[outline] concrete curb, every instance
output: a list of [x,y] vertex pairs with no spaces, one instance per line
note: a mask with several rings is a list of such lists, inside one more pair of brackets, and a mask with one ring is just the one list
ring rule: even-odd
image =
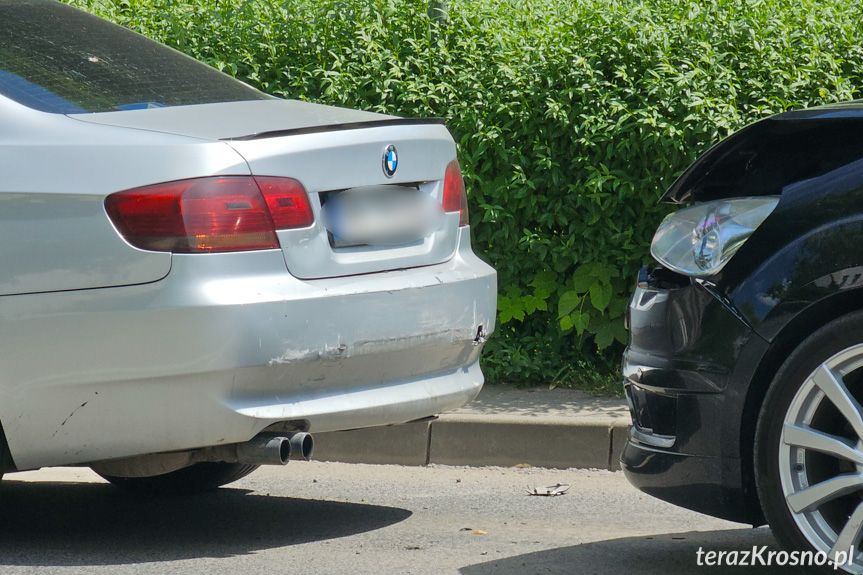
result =
[[591,417],[589,421],[577,418],[556,417],[536,419],[475,414],[450,414],[435,420],[395,426],[316,434],[314,460],[354,463],[393,464],[420,466],[432,463],[463,466],[512,466],[520,464],[548,468],[589,468],[618,470],[620,454],[626,439],[628,423],[618,418]]

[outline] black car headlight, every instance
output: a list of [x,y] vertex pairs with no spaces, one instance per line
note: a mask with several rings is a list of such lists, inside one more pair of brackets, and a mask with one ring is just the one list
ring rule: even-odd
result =
[[726,199],[702,203],[670,214],[664,219],[654,236],[651,246],[651,255],[665,267],[685,275],[696,277],[711,275],[719,271],[775,208],[779,201],[777,196]]

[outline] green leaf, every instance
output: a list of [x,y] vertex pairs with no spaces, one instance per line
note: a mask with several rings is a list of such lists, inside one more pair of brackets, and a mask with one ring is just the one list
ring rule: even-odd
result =
[[537,287],[534,291],[533,297],[539,300],[545,301],[549,298],[550,292],[543,288]]
[[499,313],[498,320],[501,324],[505,324],[513,318],[511,301],[509,297],[499,295],[497,305]]
[[602,350],[608,347],[615,340],[615,332],[613,324],[607,323],[600,326],[595,333],[594,341],[598,349]]
[[590,325],[591,317],[589,313],[584,313],[576,311],[571,314],[573,325],[579,335],[580,335],[588,329]]
[[594,308],[603,313],[608,308],[612,295],[612,289],[610,285],[606,284],[594,284],[590,286],[589,294],[590,292],[590,301]]
[[[537,310],[547,311],[547,306],[546,299],[548,298],[548,294],[541,294],[537,295],[536,293],[533,295],[528,295],[523,298],[525,311],[530,314]],[[541,289],[536,291],[541,292]]]
[[625,313],[628,302],[628,298],[625,296],[616,296],[611,299],[608,306],[608,313],[610,318],[614,319],[620,317]]
[[573,328],[573,322],[571,317],[568,315],[560,318],[559,321],[561,330],[565,331],[569,330]]
[[580,306],[582,302],[582,298],[575,291],[569,291],[562,295],[558,304],[558,318],[560,319],[571,314],[574,310]]
[[525,316],[525,311],[520,298],[515,299],[505,296],[499,296],[498,300],[499,320],[501,324],[507,323],[509,320],[515,319],[519,321],[523,321]]
[[573,274],[573,289],[579,293],[587,292],[592,284],[596,281],[591,271],[593,264],[586,264],[579,266]]
[[537,293],[541,290],[546,293],[550,293],[556,290],[557,284],[557,274],[548,270],[537,273],[533,280],[528,284],[536,289]]
[[590,287],[596,283],[593,277],[589,276],[581,275],[573,278],[573,289],[578,293],[584,293],[588,291]]
[[605,263],[596,261],[584,264],[579,267],[575,272],[573,277],[577,280],[578,278],[589,277],[596,281],[606,284],[610,283],[612,277],[616,277],[620,274],[615,268]]

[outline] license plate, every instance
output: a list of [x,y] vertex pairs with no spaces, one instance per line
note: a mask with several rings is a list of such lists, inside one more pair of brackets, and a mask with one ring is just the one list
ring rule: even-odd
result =
[[323,205],[321,215],[324,226],[336,239],[338,245],[398,245],[415,242],[433,233],[443,225],[444,213],[441,204],[426,193],[418,189],[398,186],[375,186],[347,190],[330,196]]

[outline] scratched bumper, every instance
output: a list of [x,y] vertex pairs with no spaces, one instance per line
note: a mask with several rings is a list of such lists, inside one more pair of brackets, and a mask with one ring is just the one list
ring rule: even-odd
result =
[[466,233],[454,258],[443,264],[399,271],[311,281],[298,280],[286,273],[281,251],[199,256],[173,256],[172,272],[162,281],[140,286],[0,298],[0,314],[6,323],[0,337],[0,359],[5,370],[0,385],[0,415],[12,454],[19,470],[244,441],[276,422],[291,422],[317,432],[399,423],[432,415],[463,405],[479,392],[483,379],[478,362],[483,337],[495,329],[496,273],[471,253]]

